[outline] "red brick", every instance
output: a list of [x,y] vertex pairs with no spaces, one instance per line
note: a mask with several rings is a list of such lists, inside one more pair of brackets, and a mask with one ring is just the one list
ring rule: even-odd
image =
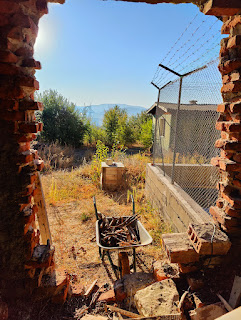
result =
[[0,111],[0,118],[5,120],[8,121],[25,121],[26,119],[26,117],[25,112],[17,111]]
[[1,14],[0,24],[0,28],[1,27],[5,26],[9,24],[9,17],[7,16],[3,16],[5,15]]
[[37,0],[36,2],[36,6],[38,10],[41,14],[48,14],[48,9],[47,0]]
[[24,142],[26,143],[21,143],[19,146],[18,152],[21,152],[19,153],[27,151],[30,149],[30,142]]
[[8,50],[0,50],[0,60],[1,62],[12,63],[16,63],[18,61],[18,57],[14,54]]
[[230,111],[234,113],[241,113],[241,101],[237,101],[239,102],[231,103],[230,106]]
[[23,86],[34,88],[34,89],[39,90],[39,83],[35,78],[26,76],[22,76],[21,78],[18,78],[18,85]]
[[0,100],[0,110],[13,110],[17,111],[18,109],[18,105],[19,107],[18,101],[14,100]]
[[20,5],[14,2],[4,1],[0,1],[0,13],[12,14],[16,12],[18,10],[19,6]]
[[44,123],[40,122],[38,124],[38,131],[40,131],[40,133],[43,129],[43,124]]
[[38,123],[23,123],[19,124],[19,131],[25,133],[37,133],[38,131],[39,126]]
[[235,70],[241,68],[241,59],[232,59],[234,60],[229,60],[223,63],[220,63],[218,67],[221,73],[222,74],[226,74],[230,73]]
[[20,27],[13,27],[9,32],[8,31],[7,38],[12,40],[22,42],[24,40],[23,29]]
[[40,102],[36,102],[32,100],[23,100],[19,102],[19,109],[22,110],[37,110],[42,111],[43,109],[43,104]]
[[227,149],[227,151],[232,150],[230,151],[235,150],[241,150],[241,143],[239,143],[235,141],[229,141],[221,139],[220,139],[216,141],[215,146],[217,148],[222,148],[226,151]]
[[221,93],[236,92],[237,92],[241,91],[241,83],[240,81],[236,81],[234,82],[230,82],[223,85],[221,89]]
[[225,213],[230,216],[233,217],[241,218],[241,209],[235,209],[228,205],[225,207]]
[[[230,75],[225,75],[222,77],[222,81],[224,85],[225,84],[229,82],[230,82]],[[221,112],[223,111],[219,111],[217,112]]]
[[29,151],[31,150],[27,150],[27,151],[22,152],[22,154],[18,156],[18,160],[17,161],[21,163],[25,163],[25,164],[30,162],[33,161],[33,154]]
[[232,122],[234,121],[227,122],[223,121],[223,122],[221,121],[216,123],[216,129],[219,130],[229,132],[241,132],[241,125],[237,123]]
[[221,29],[221,33],[224,34],[228,34],[230,33],[230,29],[235,27],[236,25],[241,23],[241,17],[238,15],[234,17],[232,17],[226,21],[223,25]]
[[41,68],[41,64],[40,62],[30,58],[28,59],[23,60],[22,65],[22,67],[27,67],[36,69],[40,70]]
[[216,202],[217,207],[219,208],[223,208],[224,206],[224,200],[222,199],[218,199]]
[[11,75],[15,75],[19,73],[20,72],[20,68],[14,65],[0,62],[0,74]]
[[27,45],[26,43],[24,47],[21,47],[15,51],[15,55],[19,56],[28,57],[32,57],[33,53],[33,49],[32,47]]
[[241,163],[241,154],[239,153],[235,153],[233,156],[233,160],[238,163]]
[[233,196],[229,194],[224,193],[226,192],[221,192],[221,196],[235,209],[241,209],[241,197]]
[[217,107],[217,112],[223,113],[228,111],[229,109],[229,103],[221,103],[223,104],[219,104]]
[[17,140],[19,143],[32,141],[33,140],[36,138],[36,135],[32,134],[24,134],[22,135],[16,135]]
[[235,36],[230,38],[228,42],[227,47],[228,49],[233,48],[237,48],[235,47],[241,46],[241,35],[237,35]]
[[174,233],[170,234],[163,234],[162,237],[162,244],[165,250],[170,261],[170,262],[175,263],[182,263],[186,264],[198,261],[199,260],[199,256],[196,252],[191,243],[186,233]]
[[114,290],[112,289],[108,291],[101,294],[98,299],[97,301],[100,302],[114,302],[116,301],[115,294]]
[[219,166],[221,170],[228,171],[228,172],[231,171],[240,171],[241,169],[241,164],[236,163],[236,162],[229,160],[225,160],[220,158],[219,162]]
[[230,80],[231,82],[234,81],[241,81],[241,75],[239,71],[236,70],[232,72],[230,76]]

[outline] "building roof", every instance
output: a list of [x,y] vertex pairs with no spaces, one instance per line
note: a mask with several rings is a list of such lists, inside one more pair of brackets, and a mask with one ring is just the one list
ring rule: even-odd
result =
[[[215,104],[181,104],[180,106],[180,110],[197,111],[216,111],[217,109],[217,105]],[[177,103],[173,103],[159,102],[159,103],[158,107],[165,113],[167,113],[177,109]],[[153,114],[153,116],[156,112],[157,103],[156,102],[145,112],[148,114]]]

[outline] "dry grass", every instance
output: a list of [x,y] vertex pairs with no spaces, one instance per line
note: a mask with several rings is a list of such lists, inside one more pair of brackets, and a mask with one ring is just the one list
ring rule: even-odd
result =
[[[108,282],[107,273],[99,257],[98,250],[95,240],[95,217],[93,203],[93,196],[96,197],[98,210],[103,213],[110,216],[117,216],[130,215],[132,212],[132,204],[130,200],[130,192],[134,195],[136,206],[136,213],[140,215],[140,221],[142,222],[153,237],[153,245],[143,248],[138,248],[138,253],[142,260],[146,262],[146,266],[138,266],[149,271],[153,260],[162,257],[163,254],[160,243],[160,237],[163,232],[169,232],[170,228],[164,224],[160,217],[151,206],[146,199],[144,195],[145,168],[150,159],[142,155],[135,155],[133,156],[125,157],[124,161],[126,168],[127,189],[121,190],[117,192],[109,193],[101,190],[98,184],[92,182],[93,168],[90,164],[86,164],[76,169],[69,171],[64,170],[58,171],[54,171],[50,174],[46,174],[42,176],[42,181],[44,188],[45,197],[47,204],[51,230],[54,244],[56,248],[56,257],[57,265],[65,269],[73,278],[75,282],[87,285],[94,279],[98,278],[100,282]],[[109,279],[114,276],[109,265]]]

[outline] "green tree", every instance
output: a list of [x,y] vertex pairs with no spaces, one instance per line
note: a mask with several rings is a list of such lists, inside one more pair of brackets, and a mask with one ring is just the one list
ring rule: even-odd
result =
[[106,135],[106,140],[107,144],[111,146],[117,139],[117,131],[120,124],[119,123],[119,119],[125,116],[126,115],[126,111],[122,109],[118,106],[116,106],[112,108],[105,112],[103,120],[103,128],[105,129]]
[[76,108],[74,104],[70,102],[55,90],[47,90],[37,96],[37,99],[44,103],[44,111],[42,112],[41,119],[43,121],[44,127],[41,137],[44,141],[51,142],[59,142],[60,144],[64,144],[71,145],[77,147],[81,145],[85,134],[89,128],[89,124],[85,121],[85,117],[80,114]]
[[123,116],[118,119],[118,124],[116,132],[116,140],[119,141],[120,144],[127,146],[134,142],[135,142],[135,140],[133,128],[129,122],[129,120],[127,115],[126,112]]
[[152,116],[148,114],[147,115],[145,111],[142,112],[136,115],[131,117],[129,123],[130,121],[130,124],[133,129],[134,137],[135,141],[140,141],[140,140],[142,129],[143,124],[150,120],[151,118],[152,120]]
[[150,117],[147,121],[142,123],[141,126],[140,133],[140,137],[139,139],[140,141],[146,149],[151,147],[153,142],[153,127],[152,120]]

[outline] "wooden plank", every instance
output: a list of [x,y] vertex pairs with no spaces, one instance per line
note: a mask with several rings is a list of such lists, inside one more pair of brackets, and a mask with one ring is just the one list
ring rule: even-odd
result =
[[118,312],[123,315],[130,318],[133,318],[137,319],[142,317],[138,315],[138,314],[127,311],[111,305],[107,305],[107,309],[108,307],[111,311]]
[[37,178],[35,183],[36,185],[36,193],[34,197],[34,201],[38,208],[37,217],[41,237],[42,241],[43,244],[47,244],[47,240],[49,240],[50,244],[52,244],[52,240],[51,235],[48,218],[47,213],[45,200],[41,182],[40,173],[38,172]]
[[232,289],[231,292],[229,300],[229,303],[232,308],[237,308],[235,307],[239,306],[241,298],[241,277],[237,276],[235,276]]
[[219,294],[217,294],[218,297],[225,307],[229,312],[233,310],[233,309],[225,299]]
[[94,280],[90,286],[88,288],[84,295],[86,297],[88,297],[92,292],[98,280],[97,278],[96,280]]

